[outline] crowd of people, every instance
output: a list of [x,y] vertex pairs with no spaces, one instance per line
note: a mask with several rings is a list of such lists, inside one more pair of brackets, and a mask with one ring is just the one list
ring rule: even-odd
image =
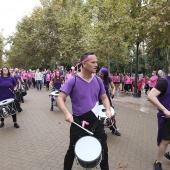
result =
[[[77,63],[76,67],[79,66],[81,71],[77,72],[73,66],[68,70],[62,70],[62,67],[58,67],[57,70],[52,71],[49,69],[43,71],[39,69],[33,70],[26,70],[17,68],[13,69],[6,67],[2,67],[0,75],[0,102],[13,98],[13,102],[8,104],[12,107],[14,103],[16,107],[11,115],[14,123],[14,128],[19,128],[19,124],[17,122],[17,112],[22,112],[21,103],[24,103],[24,96],[27,94],[27,90],[31,88],[35,88],[40,92],[44,86],[47,91],[54,90],[60,91],[57,101],[58,106],[65,116],[65,120],[71,123],[70,132],[70,143],[64,161],[64,170],[71,170],[75,155],[74,150],[75,143],[79,140],[79,138],[88,135],[83,130],[76,126],[73,122],[77,122],[80,126],[82,121],[88,122],[87,129],[94,132],[94,137],[100,140],[103,151],[103,158],[101,161],[100,166],[102,170],[109,170],[108,158],[107,137],[105,132],[103,123],[96,115],[95,111],[94,111],[97,104],[102,104],[106,109],[106,116],[114,121],[109,127],[113,135],[122,136],[116,125],[116,115],[112,116],[111,108],[114,108],[112,101],[113,101],[115,94],[120,94],[121,90],[126,93],[134,91],[135,81],[135,75],[125,74],[120,75],[119,73],[110,74],[107,68],[101,68],[97,74],[97,56],[93,53],[89,52],[83,54],[81,57],[80,62]],[[152,76],[140,75],[137,78],[137,89],[138,97],[141,97],[142,91],[143,91],[150,101],[159,109],[158,118],[159,131],[158,132],[158,144],[159,148],[157,160],[154,164],[155,170],[162,170],[161,166],[161,162],[164,152],[167,159],[170,159],[170,153],[165,151],[170,141],[170,134],[168,128],[170,128],[169,118],[170,112],[169,113],[170,107],[168,103],[170,94],[169,80],[169,76],[164,77],[165,73],[161,70],[158,70],[158,75],[156,71],[152,71]],[[66,99],[68,95],[70,95],[72,106],[72,113],[69,112],[65,104]],[[4,117],[0,116],[1,120],[0,128],[4,127]],[[3,110],[1,108],[0,113],[1,114]],[[51,110],[53,110],[53,106],[51,106]]]

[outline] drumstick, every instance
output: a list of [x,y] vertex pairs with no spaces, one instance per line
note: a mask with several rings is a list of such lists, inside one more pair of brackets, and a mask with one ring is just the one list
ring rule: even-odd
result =
[[8,89],[12,92],[13,92],[10,88]]
[[93,135],[95,134],[90,131],[84,128],[75,122],[71,122],[73,123],[87,132],[92,135]]

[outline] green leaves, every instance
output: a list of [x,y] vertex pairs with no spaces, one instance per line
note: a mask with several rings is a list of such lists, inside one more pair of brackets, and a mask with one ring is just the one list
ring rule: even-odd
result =
[[[25,16],[17,26],[17,31],[9,40],[12,45],[10,51],[8,51],[8,62],[11,67],[19,67],[18,65],[24,68],[29,68],[31,65],[33,68],[42,67],[54,67],[51,63],[58,62],[68,65],[74,65],[84,51],[94,51],[97,55],[99,59],[99,64],[103,66],[108,66],[107,59],[109,55],[111,62],[116,62],[117,69],[123,65],[127,66],[131,58],[129,55],[129,49],[135,51],[135,47],[136,41],[142,41],[147,47],[147,51],[150,57],[152,56],[156,48],[165,48],[170,46],[170,41],[169,37],[170,33],[170,4],[162,0],[159,0],[155,2],[151,2],[148,0],[143,1],[144,4],[137,0],[114,0],[87,0],[85,3],[84,0],[41,0],[42,6],[35,8],[31,16]],[[62,53],[62,62],[60,56]]]

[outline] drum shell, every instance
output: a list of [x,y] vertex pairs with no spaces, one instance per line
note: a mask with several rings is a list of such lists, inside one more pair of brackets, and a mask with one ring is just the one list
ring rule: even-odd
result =
[[[17,110],[16,103],[15,105],[15,100],[13,99],[9,99],[1,101],[0,110],[0,116],[1,118],[5,118],[13,115],[16,114]],[[4,103],[4,104],[1,103],[5,102]]]
[[98,166],[100,163],[102,159],[102,153],[98,158],[93,161],[90,162],[86,162],[78,158],[77,159],[78,162],[83,168],[88,169],[92,169]]
[[[86,161],[88,160],[82,160],[79,156],[77,152],[76,154],[76,149],[77,143],[78,143],[80,139],[87,137],[87,136],[80,138],[75,145],[75,153],[77,161],[83,168],[88,169],[92,169],[98,166],[100,163],[102,159],[102,148],[100,143],[98,139],[95,138],[98,143],[96,143],[96,145],[100,145],[100,149],[98,148],[100,153],[95,159],[88,161],[90,160]],[[88,150],[89,150],[89,148],[85,148]],[[91,137],[93,138],[95,137]],[[88,144],[87,145],[88,147]]]
[[115,120],[115,116],[116,114],[113,107],[111,107],[112,118],[111,119],[106,116],[106,110],[104,106],[103,105],[99,105],[98,113],[98,117],[103,123],[105,128],[109,128],[109,127],[113,126]]
[[56,106],[57,108],[57,102],[56,101],[59,95],[59,91],[57,90],[53,91],[49,96],[51,97],[51,103],[52,101],[51,105],[53,106]]
[[26,96],[27,94],[26,90],[25,92],[22,92],[22,96]]
[[58,97],[59,96],[51,96],[52,100],[52,105],[57,107],[57,102],[56,101]]

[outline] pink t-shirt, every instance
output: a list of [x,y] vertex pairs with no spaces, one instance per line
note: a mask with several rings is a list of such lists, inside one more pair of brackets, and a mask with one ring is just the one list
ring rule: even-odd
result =
[[120,76],[116,75],[118,76],[115,76],[115,82],[120,82]]
[[132,82],[130,77],[128,76],[126,76],[125,84],[131,84]]
[[113,83],[116,82],[116,76],[114,75],[113,74],[112,79]]
[[156,85],[158,78],[159,77],[155,75],[150,78],[150,82],[149,86],[152,87],[154,87]]
[[66,81],[73,75],[71,74],[66,74],[65,77],[65,81]]
[[31,76],[31,72],[28,72],[27,75],[28,78],[33,78]]
[[22,77],[24,80],[27,79],[27,73],[23,73]]
[[49,82],[51,78],[50,74],[46,74],[46,81]]
[[35,78],[35,74],[36,73],[32,72],[32,78]]

